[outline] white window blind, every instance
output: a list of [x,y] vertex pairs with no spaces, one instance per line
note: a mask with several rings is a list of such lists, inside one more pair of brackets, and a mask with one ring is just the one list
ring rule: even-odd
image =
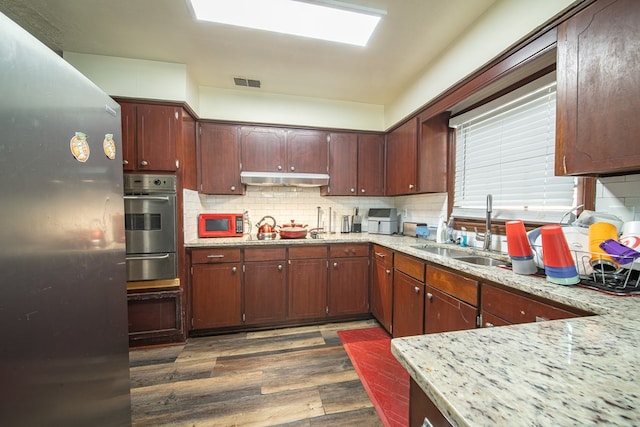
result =
[[556,103],[555,76],[546,76],[478,109],[452,119],[451,125],[456,127],[455,187],[453,215],[457,217],[484,218],[487,194],[493,194],[493,219],[519,219],[544,222],[556,222],[576,204],[576,179],[572,177],[555,177],[554,171]]

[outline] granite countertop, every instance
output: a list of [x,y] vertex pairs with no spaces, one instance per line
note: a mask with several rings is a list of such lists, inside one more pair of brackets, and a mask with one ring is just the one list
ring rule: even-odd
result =
[[[399,338],[392,339],[392,352],[426,394],[455,426],[580,426],[601,424],[623,426],[640,425],[640,364],[636,352],[640,345],[640,299],[636,297],[613,296],[581,287],[556,285],[538,277],[518,275],[504,268],[475,265],[431,254],[412,247],[426,242],[412,237],[391,236],[362,233],[324,235],[324,239],[313,239],[260,241],[255,238],[201,239],[187,243],[187,247],[215,247],[232,245],[297,244],[366,242],[377,243],[422,259],[449,267],[482,280],[487,280],[597,314],[589,317]],[[476,254],[478,249],[465,249]]]

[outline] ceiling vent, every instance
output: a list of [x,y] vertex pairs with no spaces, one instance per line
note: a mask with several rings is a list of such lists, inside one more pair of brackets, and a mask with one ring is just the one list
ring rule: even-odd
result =
[[236,86],[241,86],[248,87],[259,88],[261,87],[261,83],[259,80],[249,79],[238,77],[234,77],[234,82]]

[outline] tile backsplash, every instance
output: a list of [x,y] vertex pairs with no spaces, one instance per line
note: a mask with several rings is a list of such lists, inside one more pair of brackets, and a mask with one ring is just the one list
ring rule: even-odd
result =
[[370,208],[396,208],[403,221],[423,222],[436,225],[440,215],[446,213],[447,194],[443,193],[390,197],[320,196],[319,188],[279,187],[256,187],[248,186],[244,196],[207,195],[191,190],[184,190],[184,225],[185,241],[197,239],[197,218],[200,213],[242,213],[247,210],[252,226],[252,233],[256,232],[255,224],[266,215],[274,216],[278,224],[286,224],[293,218],[297,223],[308,224],[309,228],[317,227],[318,220],[318,208],[320,208],[321,226],[329,227],[329,209],[331,209],[333,219],[332,224],[333,231],[339,231],[339,220],[342,215],[352,215],[355,207],[358,207],[363,218],[363,232],[367,229],[367,214]]
[[597,179],[596,192],[596,210],[612,214],[617,216],[624,221],[640,220],[640,174],[601,178]]

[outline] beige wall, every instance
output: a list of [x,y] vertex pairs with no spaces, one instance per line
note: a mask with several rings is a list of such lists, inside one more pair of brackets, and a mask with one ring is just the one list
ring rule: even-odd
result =
[[64,58],[110,95],[145,98],[186,101],[201,118],[309,126],[366,130],[386,130],[498,55],[514,43],[568,7],[575,0],[499,0],[455,42],[444,50],[440,58],[427,66],[411,85],[391,104],[386,106],[291,96],[245,90],[234,90],[195,86],[189,75],[186,65],[65,52]]

